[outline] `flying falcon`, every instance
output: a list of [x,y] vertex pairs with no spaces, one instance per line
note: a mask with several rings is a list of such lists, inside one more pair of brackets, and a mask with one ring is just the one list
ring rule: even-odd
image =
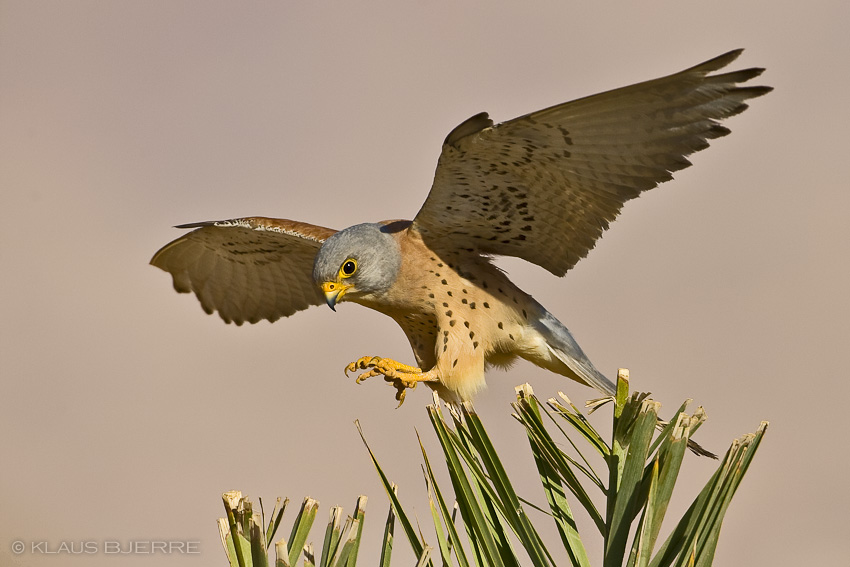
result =
[[406,390],[423,381],[448,402],[468,401],[485,385],[485,367],[505,366],[518,357],[611,395],[615,385],[594,367],[568,330],[557,318],[515,284],[490,260],[497,255],[520,257],[561,277],[587,254],[627,201],[671,178],[673,172],[691,165],[685,157],[710,145],[707,141],[730,133],[719,121],[746,110],[747,100],[770,92],[770,86],[738,86],[763,73],[759,68],[712,74],[735,60],[743,50],[735,50],[676,74],[568,102],[495,125],[485,112],[474,116],[453,129],[444,141],[430,193],[412,221],[397,220],[360,224],[339,231],[292,220],[253,217],[179,225],[196,229],[161,248],[150,263],[170,273],[177,292],[194,292],[207,314],[216,311],[226,323],[273,321],[314,305],[352,301],[386,314],[398,323],[410,342],[417,366],[369,355],[347,365],[346,371],[364,371],[356,381],[380,374],[397,388],[396,399],[402,404]]

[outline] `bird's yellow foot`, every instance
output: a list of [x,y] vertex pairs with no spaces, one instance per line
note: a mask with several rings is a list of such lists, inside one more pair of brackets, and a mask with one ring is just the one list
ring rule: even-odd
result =
[[372,376],[383,375],[388,378],[395,379],[408,378],[410,374],[422,374],[422,369],[403,364],[393,360],[374,356],[364,356],[346,366],[345,369],[346,376],[350,372],[354,372],[358,370],[367,370],[367,372],[361,374],[357,379],[357,384]]
[[360,383],[373,376],[383,375],[386,381],[392,383],[397,389],[396,398],[399,402],[399,408],[404,401],[407,389],[414,389],[419,381],[436,381],[428,372],[424,372],[419,368],[403,364],[393,360],[374,356],[365,356],[345,366],[345,374],[359,370],[367,370],[358,376],[355,382]]

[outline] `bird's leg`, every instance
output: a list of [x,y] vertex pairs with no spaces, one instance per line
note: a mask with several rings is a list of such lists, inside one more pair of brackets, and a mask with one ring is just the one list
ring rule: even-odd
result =
[[433,375],[433,371],[423,372],[421,368],[406,365],[393,360],[374,356],[364,356],[346,366],[345,371],[346,375],[357,370],[367,370],[356,379],[357,383],[361,383],[368,378],[379,375],[385,376],[385,380],[393,384],[397,390],[396,398],[399,402],[399,408],[404,401],[407,389],[414,389],[419,382],[439,381],[437,377]]

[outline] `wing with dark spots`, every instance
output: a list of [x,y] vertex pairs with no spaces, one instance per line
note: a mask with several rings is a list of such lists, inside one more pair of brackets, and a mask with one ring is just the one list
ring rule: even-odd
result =
[[445,142],[430,193],[412,224],[431,245],[473,250],[479,253],[516,256],[544,267],[556,275],[563,275],[586,255],[626,202],[672,177],[672,173],[690,165],[687,156],[708,146],[708,140],[730,133],[719,121],[747,109],[747,100],[770,92],[770,87],[742,87],[738,85],[760,75],[763,70],[754,68],[722,74],[710,74],[734,61],[742,50],[736,50],[676,74],[580,99],[492,126],[485,113],[475,116],[454,129]]
[[322,227],[290,220],[259,217],[187,224],[176,227],[197,229],[167,244],[152,257],[151,264],[172,274],[174,287],[180,293],[194,292],[207,314],[217,311],[225,322],[240,325],[245,321],[255,323],[263,319],[273,321],[293,314],[310,306],[324,303],[324,297],[312,279],[313,260],[323,242],[336,231]]

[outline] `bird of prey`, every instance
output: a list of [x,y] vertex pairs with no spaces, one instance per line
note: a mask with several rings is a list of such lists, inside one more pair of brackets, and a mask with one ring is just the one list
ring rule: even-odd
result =
[[196,229],[161,248],[150,263],[170,273],[177,292],[194,292],[207,313],[217,312],[226,323],[273,321],[320,303],[356,302],[393,318],[407,336],[415,358],[415,366],[376,356],[365,356],[347,365],[346,371],[364,371],[356,381],[380,375],[397,388],[396,399],[402,404],[407,389],[424,382],[450,403],[470,400],[485,384],[485,367],[506,366],[518,357],[611,395],[615,384],[594,367],[567,328],[491,262],[493,256],[517,256],[561,277],[587,254],[627,201],[671,178],[673,172],[691,165],[685,156],[706,148],[710,140],[730,133],[719,121],[746,110],[748,100],[773,90],[764,86],[739,86],[763,73],[759,67],[717,74],[743,51],[735,50],[675,74],[564,103],[495,125],[485,112],[469,118],[450,132],[444,142],[430,193],[413,219],[360,224],[338,231],[297,221],[258,217],[184,224],[177,227]]

